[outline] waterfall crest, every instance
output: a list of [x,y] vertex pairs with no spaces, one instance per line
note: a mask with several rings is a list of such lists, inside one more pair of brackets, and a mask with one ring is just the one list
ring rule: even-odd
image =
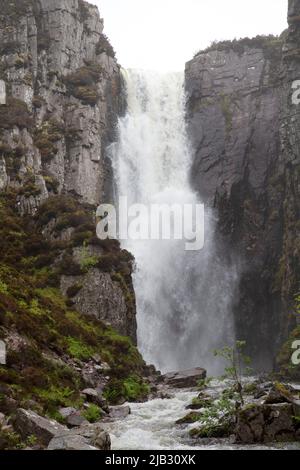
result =
[[[136,261],[134,280],[137,302],[138,345],[146,361],[154,364],[163,372],[198,366],[207,367],[210,373],[219,373],[218,367],[214,362],[212,350],[230,342],[233,330],[231,309],[235,274],[231,269],[223,267],[217,256],[214,239],[214,217],[210,210],[206,210],[205,225],[205,248],[200,251],[185,252],[183,240],[124,241],[122,246],[134,254]],[[118,122],[119,141],[110,148],[115,175],[117,196],[127,196],[129,204],[138,203],[148,204],[155,203],[180,204],[201,202],[190,187],[189,180],[192,153],[188,141],[185,124],[185,114],[184,77],[182,73],[162,74],[151,72],[130,70],[123,73],[127,89],[127,113]]]

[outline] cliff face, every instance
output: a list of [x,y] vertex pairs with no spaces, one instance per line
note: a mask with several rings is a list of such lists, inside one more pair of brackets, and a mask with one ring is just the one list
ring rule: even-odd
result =
[[[108,252],[96,242],[90,247],[91,239],[95,237],[95,223],[93,211],[99,203],[110,197],[111,185],[111,167],[104,150],[114,137],[116,119],[122,108],[123,97],[120,70],[112,47],[103,33],[103,21],[99,16],[97,8],[81,0],[25,0],[21,2],[16,0],[11,2],[0,1],[0,42],[1,46],[0,77],[5,84],[7,95],[6,104],[0,107],[0,189],[13,191],[20,215],[35,216],[44,236],[51,241],[64,241],[66,246],[59,255],[82,265],[89,263],[94,275],[79,270],[76,281],[72,276],[60,278],[63,292],[74,283],[82,285],[81,294],[75,295],[73,300],[76,309],[110,323],[121,333],[136,338],[135,304],[131,278],[131,268],[128,260],[123,261],[124,269],[120,268],[113,280],[117,264],[111,258],[109,267],[102,269],[96,266],[101,256],[119,257],[123,255],[116,245]],[[42,204],[46,204],[47,217],[40,221],[39,216]]]
[[299,22],[297,18],[300,8],[296,2],[289,2],[290,29],[279,38],[271,37],[260,37],[216,44],[207,50],[199,53],[186,65],[186,86],[188,101],[188,127],[194,149],[194,158],[191,177],[193,185],[208,205],[214,206],[219,217],[219,234],[240,268],[239,294],[234,311],[237,337],[246,339],[250,353],[259,367],[271,367],[282,342],[295,323],[294,297],[298,289],[299,275],[299,228],[297,224],[299,217],[299,144],[296,139],[300,119],[298,106],[292,105],[292,82],[300,77],[299,63]]
[[55,187],[57,192],[71,192],[90,204],[98,204],[103,197],[106,173],[109,169],[105,160],[104,149],[111,139],[116,116],[120,109],[120,71],[112,48],[103,34],[103,22],[99,16],[97,8],[80,0],[51,1],[37,0],[26,0],[10,2],[1,1],[1,26],[0,31],[1,53],[1,77],[7,83],[10,124],[4,122],[6,128],[2,134],[2,143],[20,151],[18,166],[11,169],[2,157],[1,186],[9,184],[23,184],[32,172],[41,191],[37,197],[19,198],[23,213],[34,211],[41,200],[46,199]]
[[[93,387],[94,407],[90,411],[99,417],[104,413],[100,406],[107,410],[107,404],[141,399],[147,395],[148,388],[143,381],[145,365],[134,344],[136,340],[135,298],[131,278],[133,259],[115,240],[100,241],[96,236],[96,206],[110,197],[112,171],[104,149],[114,138],[116,119],[122,108],[123,97],[120,71],[112,47],[103,33],[103,23],[96,8],[81,0],[0,0],[0,163],[0,339],[6,344],[6,365],[0,365],[0,411],[8,417],[21,406],[63,421],[58,409],[71,406],[85,415],[83,388]],[[21,443],[17,435],[0,429],[0,448],[14,448]]]

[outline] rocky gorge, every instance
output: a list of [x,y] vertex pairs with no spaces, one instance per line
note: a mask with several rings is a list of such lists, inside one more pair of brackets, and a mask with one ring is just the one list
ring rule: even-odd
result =
[[[145,445],[199,447],[264,444],[299,440],[299,390],[294,382],[300,380],[300,368],[291,363],[292,341],[300,338],[299,313],[299,143],[297,138],[300,120],[298,105],[293,102],[294,84],[300,77],[300,7],[296,0],[289,0],[288,29],[279,37],[268,36],[217,43],[197,54],[186,66],[185,76],[187,133],[193,150],[190,177],[192,188],[215,213],[218,257],[237,267],[238,282],[233,305],[235,335],[246,343],[247,352],[253,359],[254,372],[276,372],[277,377],[246,379],[244,404],[239,403],[233,383],[206,381],[206,370],[199,368],[162,374],[145,362],[137,346],[137,294],[134,282],[135,258],[116,240],[99,240],[96,235],[96,209],[99,204],[113,202],[116,178],[108,149],[118,138],[118,119],[124,115],[128,104],[124,79],[113,48],[103,31],[103,22],[96,7],[82,0],[0,0],[0,80],[7,99],[0,106],[0,211],[2,222],[0,229],[0,338],[6,346],[6,364],[0,365],[0,449],[98,450],[142,445],[138,440],[150,423],[159,439]],[[170,441],[164,442],[166,432],[171,434]],[[176,323],[175,334],[183,329]]]

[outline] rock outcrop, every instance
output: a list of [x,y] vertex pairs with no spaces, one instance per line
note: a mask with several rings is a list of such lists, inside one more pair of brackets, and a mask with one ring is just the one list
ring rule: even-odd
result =
[[219,218],[218,235],[240,270],[239,293],[235,307],[235,320],[237,336],[247,341],[249,351],[259,368],[272,367],[280,346],[295,324],[294,307],[294,297],[298,289],[300,248],[299,243],[299,145],[297,135],[300,122],[300,107],[292,102],[293,84],[300,77],[299,62],[299,2],[289,1],[289,29],[279,37],[272,36],[215,44],[206,50],[198,53],[186,66],[186,87],[188,103],[187,115],[188,127],[194,150],[194,157],[191,177],[193,185],[205,202],[215,208]]
[[[120,69],[114,56],[114,52],[103,33],[103,21],[99,16],[97,8],[81,0],[23,0],[21,7],[18,1],[1,1],[1,26],[0,30],[1,56],[0,77],[6,84],[10,124],[6,120],[2,136],[2,154],[6,163],[6,173],[10,184],[21,186],[32,174],[40,179],[41,191],[31,195],[20,197],[21,212],[32,212],[49,193],[70,192],[77,195],[79,199],[90,204],[98,204],[103,198],[105,187],[109,182],[109,166],[105,154],[105,148],[114,136],[114,125],[122,104]],[[18,158],[12,167],[8,162],[18,148]],[[3,168],[1,174],[6,174]]]

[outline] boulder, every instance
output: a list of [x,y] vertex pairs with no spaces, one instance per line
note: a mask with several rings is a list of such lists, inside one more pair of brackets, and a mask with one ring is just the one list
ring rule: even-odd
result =
[[187,388],[196,387],[199,381],[206,378],[206,371],[202,368],[194,368],[188,370],[168,373],[163,376],[165,383],[169,386],[177,388]]
[[79,427],[83,425],[87,425],[88,423],[88,421],[82,416],[81,416],[79,412],[78,412],[70,414],[66,419],[66,422],[68,426],[73,427]]
[[15,430],[25,439],[33,435],[37,438],[40,443],[44,445],[48,445],[52,438],[56,437],[57,435],[62,434],[68,431],[66,427],[53,420],[47,419],[38,415],[34,412],[29,410],[22,409],[18,409],[14,418],[13,422]]
[[245,444],[263,443],[272,442],[281,442],[297,439],[296,434],[297,430],[294,421],[294,412],[293,405],[289,403],[278,403],[274,404],[266,404],[248,405],[239,411],[237,419],[236,434],[236,441]]
[[88,444],[84,438],[84,437],[77,435],[65,435],[63,436],[54,437],[49,444],[48,450],[52,451],[63,450],[83,450],[81,451],[88,450],[100,450],[95,447]]
[[129,406],[115,406],[109,408],[109,417],[112,419],[117,420],[124,419],[129,415],[131,414],[131,410]]
[[54,437],[49,444],[48,450],[110,450],[111,446],[111,442],[109,434],[105,431],[99,423],[91,424],[83,425],[77,428],[72,429],[65,432]]
[[62,417],[66,419],[67,418],[71,415],[77,412],[78,411],[74,408],[70,407],[67,407],[59,409],[59,412]]
[[103,397],[101,393],[96,389],[90,388],[84,389],[81,393],[85,398],[88,402],[93,403],[99,406],[106,411],[107,406],[107,402],[106,401]]

